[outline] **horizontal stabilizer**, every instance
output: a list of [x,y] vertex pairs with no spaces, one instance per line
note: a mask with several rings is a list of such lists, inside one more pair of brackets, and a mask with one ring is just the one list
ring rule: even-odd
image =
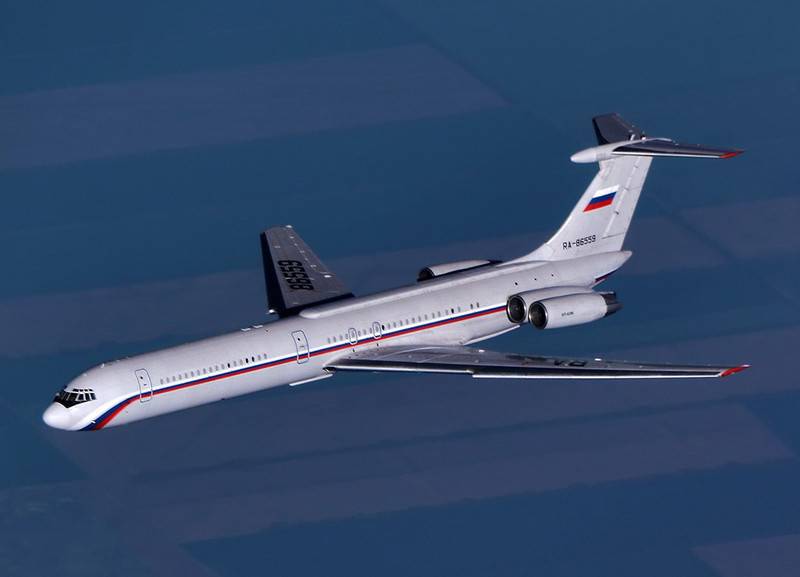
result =
[[646,139],[635,143],[625,144],[612,150],[615,156],[627,155],[642,156],[649,156],[718,158],[723,159],[732,157],[742,153],[741,149],[712,147],[695,144],[683,144],[666,139]]
[[644,136],[644,132],[638,127],[625,120],[617,113],[596,116],[592,119],[593,125],[597,140],[599,145],[640,139]]
[[617,113],[594,116],[593,123],[598,145],[575,153],[571,158],[572,162],[581,163],[599,162],[621,156],[670,157],[716,158],[725,159],[741,154],[743,149],[716,147],[694,144],[684,144],[665,138],[647,137],[641,129],[625,120]]
[[669,139],[661,138],[641,138],[637,140],[604,144],[579,151],[571,156],[571,161],[577,163],[590,163],[606,161],[625,156],[644,157],[671,157],[727,159],[738,155],[745,151],[740,149],[715,147],[696,144],[682,144]]

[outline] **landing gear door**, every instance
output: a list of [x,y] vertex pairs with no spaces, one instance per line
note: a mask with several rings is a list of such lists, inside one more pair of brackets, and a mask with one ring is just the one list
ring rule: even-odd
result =
[[309,358],[309,350],[307,338],[303,331],[295,331],[292,333],[297,355],[297,363],[300,364],[307,362]]
[[148,372],[144,369],[139,369],[134,372],[137,379],[140,393],[140,402],[148,402],[152,397],[152,384]]

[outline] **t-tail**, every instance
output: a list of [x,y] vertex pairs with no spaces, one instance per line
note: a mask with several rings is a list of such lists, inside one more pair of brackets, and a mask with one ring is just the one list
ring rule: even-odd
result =
[[592,118],[599,145],[575,153],[570,159],[577,163],[599,162],[599,169],[593,180],[558,231],[544,245],[518,260],[561,260],[598,253],[621,250],[653,158],[658,157],[679,157],[724,159],[739,155],[743,150],[679,143],[669,139],[648,137],[638,128],[614,113]]

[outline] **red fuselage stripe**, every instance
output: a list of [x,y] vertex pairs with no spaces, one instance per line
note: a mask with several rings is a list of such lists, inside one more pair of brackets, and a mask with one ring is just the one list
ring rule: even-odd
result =
[[[452,318],[406,329],[402,329],[377,338],[370,337],[354,344],[348,343],[324,348],[308,353],[311,358],[342,350],[354,348],[376,342],[442,326],[489,315],[505,311],[505,305],[483,311],[467,314],[460,317]],[[235,376],[273,367],[292,362],[296,362],[297,354],[288,357],[254,366],[235,370],[230,372],[166,387],[152,391],[153,396],[175,391]],[[93,430],[98,430],[103,428],[126,407],[141,395],[135,395],[122,402],[95,424]]]

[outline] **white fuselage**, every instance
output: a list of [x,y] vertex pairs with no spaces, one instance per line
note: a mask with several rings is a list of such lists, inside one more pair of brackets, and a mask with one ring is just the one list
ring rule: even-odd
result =
[[631,254],[622,251],[551,262],[511,262],[453,274],[409,286],[364,297],[351,298],[303,310],[297,315],[235,332],[96,366],[72,381],[63,391],[68,393],[90,391],[92,398],[69,406],[54,402],[44,415],[48,424],[69,430],[95,430],[140,420],[277,386],[299,384],[333,375],[325,367],[337,358],[371,348],[411,344],[462,345],[480,341],[518,327],[506,318],[506,300],[512,295],[529,291],[541,291],[541,298],[589,290],[602,278],[620,267]]

